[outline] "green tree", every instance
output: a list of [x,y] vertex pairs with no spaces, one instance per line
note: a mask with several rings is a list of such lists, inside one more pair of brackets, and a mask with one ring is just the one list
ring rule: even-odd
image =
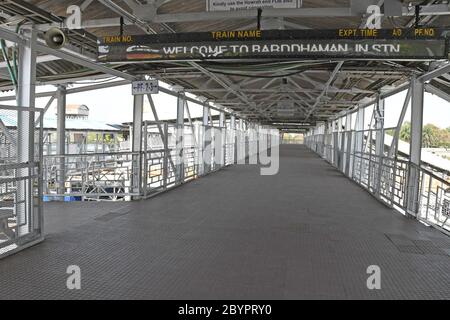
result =
[[448,129],[440,130],[439,140],[441,147],[448,148],[450,148],[450,128],[446,128]]
[[441,143],[439,138],[441,134],[440,133],[441,129],[436,126],[431,124],[428,124],[423,127],[422,138],[422,146],[425,148],[434,148],[439,147]]
[[409,122],[405,122],[402,126],[400,131],[400,135],[399,136],[400,140],[407,142],[410,142],[411,138],[411,123]]
[[[422,146],[426,148],[450,148],[450,128],[445,129],[441,129],[433,124],[427,124],[423,127],[422,138]],[[400,133],[400,140],[407,142],[411,141],[411,122],[405,122],[401,128]]]

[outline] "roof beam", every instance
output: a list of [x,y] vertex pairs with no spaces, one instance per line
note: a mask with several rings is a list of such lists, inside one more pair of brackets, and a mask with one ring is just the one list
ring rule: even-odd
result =
[[439,97],[442,99],[447,100],[445,101],[450,102],[450,95],[447,93],[436,87],[431,84],[427,83],[426,85],[425,83],[425,89],[426,91]]
[[[253,19],[257,14],[257,9],[251,10],[229,11],[205,12],[194,12],[170,14],[157,14],[151,22],[159,23],[182,22],[202,21],[209,20],[232,19]],[[302,17],[358,17],[360,16],[353,13],[350,7],[338,7],[334,8],[331,7],[327,8],[309,8],[287,9],[276,9],[272,8],[264,9],[261,18],[280,17],[291,17],[295,18]],[[438,4],[434,5],[430,5],[422,8],[419,14],[421,16],[450,15],[450,9],[448,4]],[[415,11],[404,6],[403,11],[403,16],[415,16]]]
[[[258,10],[254,9],[250,10],[227,11],[207,12],[194,12],[170,14],[157,14],[152,22],[160,23],[183,22],[229,19],[253,19],[258,15]],[[288,9],[264,9],[262,13],[262,18],[269,17],[322,17],[326,16],[331,17],[347,17],[352,16],[351,9],[347,7],[348,8],[310,8]]]
[[[266,93],[311,93],[321,93],[323,90],[315,89],[269,89],[257,88],[253,89],[249,88],[243,88],[239,89],[240,92],[261,94]],[[373,94],[377,91],[369,90],[365,90],[356,88],[346,89],[333,88],[329,88],[327,92],[334,93],[357,94]],[[185,89],[186,92],[195,93],[226,93],[230,90],[219,88],[209,88],[205,87],[198,89]],[[313,98],[312,96],[309,98]]]
[[344,61],[340,61],[336,66],[325,86],[320,94],[317,98],[316,102],[315,103],[308,113],[306,117],[306,120],[310,118],[310,117],[314,111],[319,105],[320,104],[322,99],[325,95],[326,94],[329,87],[330,87],[338,73],[344,63]]
[[[213,73],[212,73],[206,69],[194,62],[189,62],[190,66],[191,65],[206,75],[213,79],[220,85],[232,93],[236,96],[241,100],[246,103],[249,108],[252,108],[252,105],[247,96],[244,95],[237,91],[233,88],[233,84],[228,79],[224,79]],[[258,110],[255,111],[259,112]]]
[[40,52],[48,54],[85,67],[90,69],[96,71],[114,76],[128,80],[132,81],[135,80],[135,77],[129,74],[110,68],[87,59],[65,51],[63,50],[58,50],[52,49],[42,43],[38,43],[36,46],[36,50]]

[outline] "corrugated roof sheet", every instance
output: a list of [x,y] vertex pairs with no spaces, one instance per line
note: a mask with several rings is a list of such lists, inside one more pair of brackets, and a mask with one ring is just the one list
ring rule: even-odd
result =
[[[70,130],[74,131],[78,130],[87,131],[120,131],[120,125],[111,125],[104,122],[86,119],[66,119],[66,130]],[[17,117],[12,116],[8,115],[0,115],[0,120],[8,127],[17,127]],[[44,129],[49,130],[56,130],[57,126],[57,118],[45,117],[44,120]]]

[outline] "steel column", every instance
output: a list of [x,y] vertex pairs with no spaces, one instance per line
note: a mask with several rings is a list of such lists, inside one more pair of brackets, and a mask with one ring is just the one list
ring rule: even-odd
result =
[[132,183],[132,192],[140,194],[141,192],[141,169],[142,163],[141,159],[142,145],[142,131],[143,115],[144,95],[134,95],[133,116],[133,120],[132,143],[132,152],[137,153],[133,155],[132,168],[133,176]]
[[[57,93],[57,140],[56,153],[60,156],[59,158],[58,175],[57,173],[58,181],[58,189],[57,193],[61,195],[65,194],[65,157],[66,151],[66,137],[65,133],[66,129],[66,87],[62,86],[58,86]],[[61,200],[64,200],[63,196]]]
[[246,158],[246,150],[245,145],[246,139],[244,129],[244,121],[243,119],[239,119],[238,126],[238,130],[237,135],[238,133],[237,153],[237,163],[240,164],[245,164]]
[[233,158],[231,162],[234,164],[236,164],[237,154],[237,144],[236,125],[236,119],[235,115],[231,115],[230,124],[231,131],[233,144],[233,150],[232,154]]
[[338,167],[339,151],[338,131],[338,122],[335,120],[333,120],[332,123],[332,136],[333,154],[333,158],[332,162],[334,166]]
[[176,183],[181,184],[184,180],[184,121],[184,109],[185,111],[184,104],[185,104],[184,93],[179,92],[177,102],[177,111],[176,134]]
[[414,77],[411,84],[412,93],[411,97],[412,101],[411,106],[411,130],[410,153],[409,172],[408,177],[407,210],[408,213],[413,216],[417,216],[419,206],[419,188],[421,155],[422,141],[423,119],[424,89],[424,83]]
[[353,131],[351,127],[352,122],[351,120],[352,116],[351,114],[347,114],[345,127],[345,131],[344,135],[345,135],[345,153],[344,160],[345,158],[344,165],[344,171],[347,176],[351,176],[351,169],[350,165],[352,156],[352,139]]
[[376,194],[379,198],[381,190],[381,181],[382,169],[384,153],[384,138],[385,134],[384,129],[385,105],[385,100],[380,97],[377,102],[375,107],[374,114],[376,130],[376,136],[375,153],[378,160],[378,166],[376,172],[377,176],[375,180]]
[[[36,61],[36,51],[35,46],[37,39],[37,34],[35,30],[31,28],[29,38],[25,43],[19,43],[19,73],[17,99],[17,106],[25,108],[35,108]],[[31,178],[29,178],[31,174],[28,169],[22,169],[18,170],[18,177],[24,177],[25,179],[17,183],[17,205],[18,233],[19,237],[27,234],[31,232],[32,227],[36,223],[30,219],[39,219],[34,216],[32,201],[33,201],[33,187]],[[18,150],[17,151],[18,163],[32,163],[35,161],[34,146],[34,127],[35,121],[34,112],[18,112],[17,131]]]
[[391,158],[395,156],[398,150],[398,142],[401,129],[409,104],[411,100],[411,95],[412,91],[411,87],[410,87],[407,92],[401,113],[399,117],[392,141],[388,154],[388,157]]
[[226,127],[225,114],[224,112],[220,112],[219,123],[219,125],[221,133],[221,144],[220,153],[218,156],[218,158],[220,162],[220,167],[224,166],[226,162]]
[[208,173],[211,169],[212,149],[211,151],[212,145],[212,138],[211,131],[209,123],[209,119],[210,111],[209,107],[205,106],[203,108],[203,162],[202,160],[203,166],[203,174]]

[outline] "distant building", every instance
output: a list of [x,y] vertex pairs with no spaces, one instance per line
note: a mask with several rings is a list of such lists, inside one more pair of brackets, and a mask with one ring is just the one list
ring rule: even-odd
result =
[[89,109],[86,105],[82,104],[67,104],[66,107],[66,119],[72,119],[87,120],[89,117]]

